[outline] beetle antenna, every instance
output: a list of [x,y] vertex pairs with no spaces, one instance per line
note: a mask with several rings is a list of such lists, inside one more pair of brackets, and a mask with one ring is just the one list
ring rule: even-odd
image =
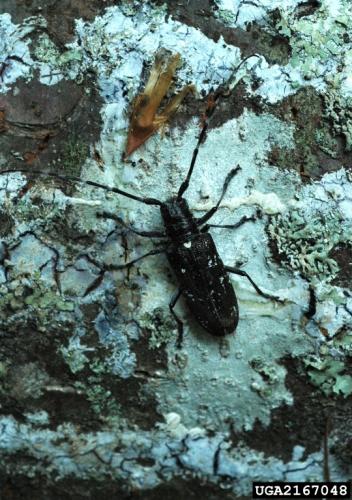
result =
[[[230,82],[239,70],[244,63],[248,60],[253,57],[261,58],[262,57],[258,54],[253,53],[246,57],[235,67],[227,81]],[[232,89],[232,87],[230,83],[228,86],[228,87],[231,91]]]
[[65,176],[55,173],[45,172],[38,170],[12,169],[0,171],[0,174],[21,172],[22,173],[30,174],[33,173],[37,176],[50,177],[56,178],[67,182],[74,182],[84,184],[91,186],[111,192],[119,194],[126,197],[143,203],[149,205],[154,205],[161,206],[162,202],[154,198],[143,198],[125,191],[118,188],[112,187],[88,180],[83,180],[78,177],[70,176]]
[[[222,96],[226,96],[226,93],[233,89],[228,85],[226,90],[224,85],[221,85],[211,98],[208,101],[208,105],[206,109],[204,119],[204,123],[198,138],[197,144],[193,152],[191,162],[188,171],[186,179],[182,183],[179,189],[177,197],[178,200],[181,199],[184,193],[187,189],[191,178],[198,154],[199,148],[201,144],[205,139],[207,130],[211,119],[214,113],[218,99]],[[257,54],[251,54],[242,60],[235,68],[231,74],[230,78],[226,81],[231,81],[234,76],[240,68],[249,58],[254,57],[261,57]]]

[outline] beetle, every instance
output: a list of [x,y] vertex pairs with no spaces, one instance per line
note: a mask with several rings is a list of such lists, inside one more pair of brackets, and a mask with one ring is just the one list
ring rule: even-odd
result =
[[[159,207],[164,225],[165,231],[143,231],[127,225],[115,214],[104,212],[96,215],[100,217],[111,218],[138,235],[154,238],[165,238],[167,243],[129,262],[119,265],[106,265],[105,270],[115,270],[130,266],[148,256],[165,253],[179,283],[179,288],[169,303],[169,309],[177,324],[178,333],[177,346],[181,347],[183,336],[183,323],[174,310],[177,301],[183,294],[190,310],[200,325],[213,336],[222,337],[235,331],[239,320],[239,310],[236,296],[228,274],[233,273],[247,278],[259,295],[281,302],[279,298],[263,292],[246,272],[238,268],[227,266],[221,260],[212,237],[208,230],[212,227],[236,229],[246,222],[255,220],[255,216],[244,216],[237,223],[228,225],[216,225],[207,223],[217,211],[231,181],[241,170],[239,165],[231,170],[225,178],[221,194],[216,204],[200,218],[194,217],[184,196],[190,182],[200,147],[205,140],[210,118],[213,114],[219,97],[226,95],[223,88],[219,87],[207,107],[203,123],[185,180],[181,183],[177,195],[164,201],[153,198],[139,196],[121,189],[104,185],[93,181],[32,169],[30,173],[52,177],[66,181],[83,183],[115,193],[145,204]],[[9,169],[0,173],[21,172],[29,172],[23,169]]]

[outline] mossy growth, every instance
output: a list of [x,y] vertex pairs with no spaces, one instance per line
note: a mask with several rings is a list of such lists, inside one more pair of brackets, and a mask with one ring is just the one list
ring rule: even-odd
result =
[[61,173],[71,176],[79,176],[81,168],[83,164],[87,158],[89,153],[89,146],[78,137],[78,135],[73,135],[66,144],[63,149],[61,161],[63,172]]

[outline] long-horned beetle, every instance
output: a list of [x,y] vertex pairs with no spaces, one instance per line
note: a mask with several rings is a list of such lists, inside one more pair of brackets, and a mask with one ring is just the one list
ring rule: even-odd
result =
[[237,223],[229,225],[214,225],[207,223],[218,209],[232,179],[241,170],[239,166],[231,170],[226,177],[219,200],[209,211],[199,218],[195,218],[190,210],[184,195],[189,185],[197,158],[200,145],[204,142],[210,119],[213,114],[219,97],[227,95],[225,89],[220,86],[208,105],[197,144],[194,150],[186,178],[180,185],[177,196],[161,201],[154,198],[138,196],[118,188],[79,178],[35,170],[13,169],[3,171],[0,173],[23,172],[52,177],[66,181],[83,183],[115,193],[145,204],[159,206],[164,225],[164,231],[144,231],[128,226],[116,215],[104,212],[97,215],[107,218],[112,218],[138,235],[154,238],[166,238],[165,244],[129,262],[119,265],[106,265],[105,270],[115,270],[130,266],[148,256],[166,252],[170,264],[178,280],[179,288],[169,303],[169,309],[177,323],[178,331],[177,345],[181,346],[183,335],[183,323],[174,310],[177,300],[183,295],[190,310],[200,325],[212,335],[222,337],[235,331],[239,320],[239,311],[236,296],[228,274],[233,273],[247,278],[261,296],[281,302],[278,298],[264,293],[254,282],[246,272],[238,268],[226,266],[221,260],[212,237],[208,230],[212,227],[236,229],[246,222],[255,220],[254,216],[244,216]]

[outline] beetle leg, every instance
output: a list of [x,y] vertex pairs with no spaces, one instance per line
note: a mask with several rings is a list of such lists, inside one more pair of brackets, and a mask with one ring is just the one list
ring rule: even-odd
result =
[[111,219],[115,221],[130,231],[138,235],[152,238],[156,237],[159,238],[166,237],[166,234],[162,232],[158,231],[145,231],[137,229],[125,223],[121,218],[116,215],[112,213],[107,212],[103,212],[95,214],[98,218],[102,218]]
[[283,300],[278,298],[278,297],[268,294],[264,292],[259,288],[248,274],[244,271],[240,269],[228,266],[225,266],[225,270],[230,273],[236,274],[240,276],[246,277],[250,282],[258,294],[262,296],[271,300],[274,300],[278,302],[286,302]]
[[182,289],[179,289],[172,297],[169,306],[170,311],[177,323],[178,333],[178,335],[176,343],[176,346],[179,350],[182,346],[183,340],[183,324],[182,320],[178,317],[174,310],[174,308],[176,304],[182,293]]
[[218,201],[215,206],[211,208],[208,212],[196,221],[196,222],[198,226],[202,225],[212,217],[218,209],[221,202],[233,177],[242,169],[240,168],[238,164],[237,167],[231,170],[227,175],[224,182],[221,195]]
[[220,228],[235,229],[239,227],[245,223],[249,221],[255,221],[257,216],[253,215],[251,216],[243,216],[237,223],[229,225],[224,225],[208,224],[204,225],[201,229],[201,232],[207,232],[209,228],[215,227],[216,228]]
[[151,251],[133,260],[123,264],[118,265],[112,264],[104,264],[104,269],[108,271],[121,270],[119,269],[128,268],[132,266],[132,265],[148,256],[155,255],[166,252],[166,247],[162,247],[164,248],[159,248]]

